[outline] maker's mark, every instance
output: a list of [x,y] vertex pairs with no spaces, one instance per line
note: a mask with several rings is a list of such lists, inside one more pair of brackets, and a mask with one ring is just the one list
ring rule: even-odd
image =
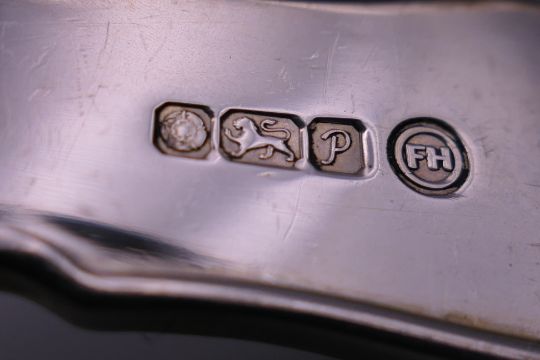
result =
[[429,118],[417,118],[404,121],[393,130],[389,138],[387,153],[394,171],[407,186],[423,194],[439,196],[452,194],[464,184],[469,175],[469,161],[468,154],[461,140],[455,131],[448,125],[440,120]]

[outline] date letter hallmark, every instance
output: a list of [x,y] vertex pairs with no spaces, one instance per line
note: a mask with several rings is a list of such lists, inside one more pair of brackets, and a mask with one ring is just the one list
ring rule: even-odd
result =
[[353,175],[358,174],[364,170],[364,161],[363,136],[365,129],[363,125],[357,120],[351,119],[329,118],[317,118],[312,121],[309,126],[310,160],[314,167],[321,171]]
[[[350,148],[351,144],[351,138],[350,134],[342,130],[332,129],[322,134],[321,137],[322,140],[326,140],[330,137],[331,138],[330,153],[328,159],[320,161],[322,165],[330,165],[334,162],[336,158],[336,154],[344,152]],[[345,142],[342,146],[338,146],[338,134],[341,134],[343,137]]]

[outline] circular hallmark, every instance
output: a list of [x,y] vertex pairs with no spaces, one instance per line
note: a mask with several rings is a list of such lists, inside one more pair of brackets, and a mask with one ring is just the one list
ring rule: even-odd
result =
[[192,112],[184,110],[173,112],[161,121],[160,133],[167,146],[178,151],[192,151],[198,149],[205,143],[207,136],[207,132],[203,120],[196,114]]
[[403,122],[394,129],[390,136],[387,149],[388,157],[394,171],[407,186],[425,195],[448,195],[456,191],[465,181],[469,173],[469,160],[465,148],[455,132],[451,127],[439,120],[428,118],[415,118]]

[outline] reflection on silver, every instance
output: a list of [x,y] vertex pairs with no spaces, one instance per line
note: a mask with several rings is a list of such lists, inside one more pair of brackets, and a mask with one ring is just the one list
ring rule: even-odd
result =
[[[110,226],[160,240],[161,249],[186,249],[190,261],[161,261],[162,256],[135,255],[122,245],[113,252],[42,224],[34,237],[27,222],[18,227],[2,222],[0,241],[2,251],[41,256],[76,283],[96,291],[195,298],[270,307],[323,316],[507,357],[537,359],[540,353],[539,260],[540,189],[539,103],[540,85],[540,13],[532,6],[493,3],[385,5],[303,3],[259,2],[167,1],[99,2],[22,0],[2,3],[0,61],[0,202],[9,214],[25,208]],[[465,144],[471,161],[470,184],[448,202],[418,195],[404,187],[386,158],[386,140],[401,120],[422,115],[448,120]],[[233,158],[224,151],[238,151],[238,145],[225,138],[213,115],[203,116],[187,104],[205,104],[223,119],[229,108],[250,108],[281,113],[260,118],[281,120],[271,128],[287,128],[293,136],[285,143],[299,161],[291,162],[278,150],[268,160],[258,158],[264,149],[249,150],[240,158]],[[201,149],[210,150],[210,138],[233,164],[210,152],[205,162],[182,159],[199,151],[158,150],[181,158],[162,155],[148,139],[159,127],[149,117],[157,103],[168,99],[188,102],[184,108],[209,122],[207,141]],[[356,175],[338,172],[337,164],[354,149],[354,132],[348,128],[353,144],[329,166],[316,162],[328,159],[330,141],[319,139],[320,155],[308,161],[319,165],[319,174],[304,166],[314,116],[336,116],[360,120],[365,127],[362,139],[364,167]],[[239,166],[246,163],[294,167],[305,171],[281,171],[263,166]],[[286,122],[287,112],[305,119],[306,129]],[[250,111],[242,116],[259,121]],[[235,137],[239,131],[226,122]],[[504,334],[504,342],[492,334]]]

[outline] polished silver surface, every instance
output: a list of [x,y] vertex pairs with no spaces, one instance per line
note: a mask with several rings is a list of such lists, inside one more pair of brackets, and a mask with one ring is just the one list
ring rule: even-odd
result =
[[[1,250],[43,257],[72,280],[95,291],[208,299],[284,309],[334,318],[494,354],[524,358],[539,358],[540,320],[540,70],[540,13],[537,7],[510,3],[378,5],[236,1],[138,1],[126,3],[86,1],[2,1],[0,9],[0,202],[5,210],[0,229]],[[274,113],[297,114],[309,124],[316,117],[360,118],[366,127],[367,175],[363,177],[334,175],[307,168],[303,171],[247,165],[226,160],[213,150],[204,161],[165,155],[153,146],[153,116],[155,107],[169,100],[208,106],[218,116],[230,109],[253,109]],[[393,172],[386,153],[387,138],[402,120],[417,117],[445,119],[467,146],[472,170],[465,184],[452,197],[432,198],[407,189]],[[216,123],[209,137],[220,143]],[[100,226],[102,236],[92,236]]]

